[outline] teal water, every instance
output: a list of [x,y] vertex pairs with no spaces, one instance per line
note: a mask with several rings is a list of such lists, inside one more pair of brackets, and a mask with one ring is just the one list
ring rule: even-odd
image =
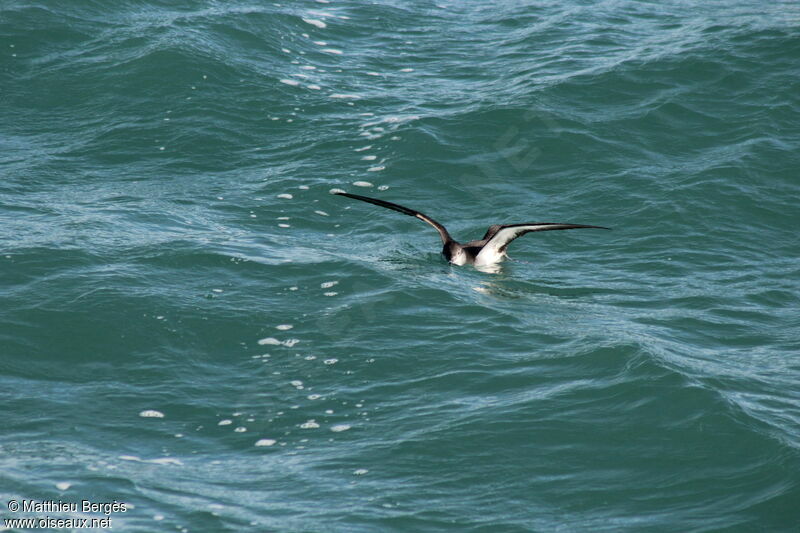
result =
[[[295,2],[144,1],[117,3],[77,0],[65,3],[0,1],[0,518],[44,515],[9,512],[8,500],[125,502],[128,512],[111,514],[115,531],[431,532],[620,531],[798,531],[800,523],[800,9],[794,2],[560,2]],[[537,220],[605,225],[614,230],[533,233],[514,242],[504,268],[495,274],[445,264],[436,232],[413,218],[328,193],[335,188],[406,204],[442,221],[459,240],[478,239],[490,223]]]

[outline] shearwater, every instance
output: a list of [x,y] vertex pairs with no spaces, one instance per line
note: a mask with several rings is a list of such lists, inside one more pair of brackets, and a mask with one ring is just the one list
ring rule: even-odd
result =
[[431,225],[438,231],[443,243],[442,253],[449,262],[455,265],[471,264],[477,266],[484,266],[493,265],[508,257],[506,251],[509,244],[517,238],[530,232],[587,228],[604,229],[611,229],[606,227],[590,225],[541,222],[534,222],[511,224],[495,224],[490,226],[482,239],[470,241],[463,244],[454,240],[443,225],[423,213],[397,204],[375,198],[342,192],[335,192],[335,194],[359,200],[390,209],[419,219]]

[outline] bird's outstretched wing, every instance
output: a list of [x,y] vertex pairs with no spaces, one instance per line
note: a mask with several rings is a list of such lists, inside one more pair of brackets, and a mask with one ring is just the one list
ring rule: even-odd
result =
[[444,244],[451,243],[452,239],[444,226],[431,218],[419,212],[403,206],[389,202],[369,197],[341,192],[336,192],[335,194],[359,200],[400,212],[407,215],[415,217],[433,226],[439,233]]
[[493,226],[489,230],[484,238],[487,242],[478,254],[477,260],[488,260],[491,262],[495,258],[504,254],[507,247],[513,240],[527,233],[541,231],[575,229],[586,228],[607,229],[611,228],[589,225],[538,222],[536,223],[528,223]]

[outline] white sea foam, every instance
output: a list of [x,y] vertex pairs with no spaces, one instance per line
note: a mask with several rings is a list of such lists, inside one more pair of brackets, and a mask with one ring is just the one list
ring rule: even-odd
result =
[[293,327],[293,325],[289,324],[282,324],[276,326],[276,329],[281,330],[283,331],[292,329]]
[[334,194],[340,193],[344,193],[345,192],[343,189],[337,188],[333,188],[329,190],[329,193]]
[[311,419],[306,422],[300,425],[300,428],[305,429],[315,429],[320,427],[318,423],[313,419]]
[[265,438],[264,439],[260,439],[256,441],[255,446],[264,447],[273,446],[277,441],[273,439],[269,439]]
[[358,99],[361,97],[360,96],[353,94],[338,93],[330,94],[330,98],[341,99]]
[[377,159],[377,156],[375,155],[366,155],[361,158],[362,160],[371,161]]
[[148,410],[144,410],[139,413],[139,416],[145,418],[163,418],[165,417],[164,413],[161,412],[156,410],[150,410],[152,409]]
[[293,197],[293,195],[288,193],[280,193],[282,194],[278,194],[277,197],[283,199],[292,199]]
[[299,82],[295,80],[289,79],[280,79],[279,81],[282,83],[292,86],[298,86],[299,84]]
[[315,213],[322,216],[328,216],[330,215],[326,212],[321,210],[315,210],[314,213]]
[[314,19],[302,18],[302,20],[308,24],[318,27],[318,28],[323,29],[327,27],[326,23],[320,20]]
[[223,419],[218,422],[218,426],[225,426],[230,425],[234,422],[230,419]]
[[324,282],[320,284],[320,287],[323,288],[329,288],[334,286],[338,284],[340,282],[336,281],[327,281],[329,282]]
[[260,345],[280,345],[281,343],[279,340],[273,337],[266,337],[268,338],[263,338],[258,341],[259,346]]
[[151,459],[144,462],[155,464],[166,465],[172,465],[181,466],[184,464],[180,460],[175,458],[169,457],[162,457],[164,458],[159,458]]
[[372,187],[373,185],[372,183],[365,181],[355,181],[357,182],[353,182],[354,187],[355,186],[362,187]]
[[385,166],[375,166],[367,169],[368,172],[376,172],[381,171],[385,169]]
[[351,429],[351,426],[347,424],[336,424],[338,425],[334,425],[329,429],[334,432],[342,432]]

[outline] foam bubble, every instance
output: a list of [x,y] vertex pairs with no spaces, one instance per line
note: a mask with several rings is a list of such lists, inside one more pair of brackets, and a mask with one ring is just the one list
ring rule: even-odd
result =
[[358,99],[361,97],[360,96],[353,94],[335,93],[330,95],[330,98],[339,99]]
[[356,152],[359,152],[368,150],[372,148],[372,145],[368,145],[363,147],[353,150]]
[[336,424],[338,425],[334,425],[330,428],[332,432],[342,432],[351,429],[351,426],[347,424]]
[[399,72],[412,72],[415,70],[412,68],[404,68],[399,70],[401,71]]
[[282,83],[292,86],[298,86],[299,84],[299,82],[295,80],[289,79],[280,79],[279,81]]
[[164,413],[161,412],[156,410],[144,410],[139,413],[140,418],[141,417],[148,418],[163,418],[165,417]]
[[328,365],[332,365],[338,362],[338,359],[334,358],[329,358],[331,359],[326,359],[324,360],[324,364]]
[[292,199],[293,197],[293,195],[288,193],[280,193],[282,194],[278,194],[277,197],[283,199]]
[[331,291],[329,292],[325,292],[323,296],[330,297],[338,295],[338,292]]
[[179,459],[168,457],[162,457],[164,458],[159,458],[148,460],[146,462],[155,464],[166,465],[172,465],[181,466],[184,464]]
[[260,345],[280,345],[281,343],[280,341],[273,337],[267,337],[259,340],[258,343]]
[[343,189],[337,188],[333,188],[329,190],[329,193],[334,194],[340,193],[344,193],[345,192]]
[[230,419],[223,419],[218,422],[218,426],[222,426],[231,425],[233,421]]
[[308,24],[318,27],[318,28],[323,29],[327,27],[327,24],[321,20],[313,19],[302,18],[302,20]]
[[69,489],[71,487],[71,483],[67,482],[59,482],[55,484],[56,488],[61,491],[65,491]]
[[329,282],[324,282],[320,284],[320,287],[323,288],[329,288],[334,286],[338,284],[340,282],[336,281],[327,281]]
[[343,53],[341,50],[330,48],[325,48],[321,50],[323,52],[340,55]]
[[375,166],[367,169],[368,172],[374,172],[381,171],[385,169],[385,166]]
[[314,213],[315,213],[322,216],[329,216],[329,214],[327,212],[319,210],[315,210]]
[[308,87],[306,88],[313,90],[321,90],[321,86],[314,84],[310,84],[306,86]]
[[377,156],[375,155],[366,155],[361,157],[361,159],[367,161],[371,161],[377,159]]
[[264,439],[260,439],[256,441],[255,446],[264,447],[273,446],[277,441],[273,439],[269,439],[265,438]]
[[357,182],[353,182],[354,187],[355,186],[362,187],[372,187],[373,185],[372,183],[365,181],[355,181]]
[[276,329],[284,331],[289,330],[293,328],[293,325],[289,324],[282,324],[276,326]]
[[359,476],[367,474],[369,471],[369,470],[361,468],[354,471],[353,474]]
[[305,429],[315,429],[320,427],[318,423],[313,419],[311,419],[306,422],[300,425],[300,428]]

